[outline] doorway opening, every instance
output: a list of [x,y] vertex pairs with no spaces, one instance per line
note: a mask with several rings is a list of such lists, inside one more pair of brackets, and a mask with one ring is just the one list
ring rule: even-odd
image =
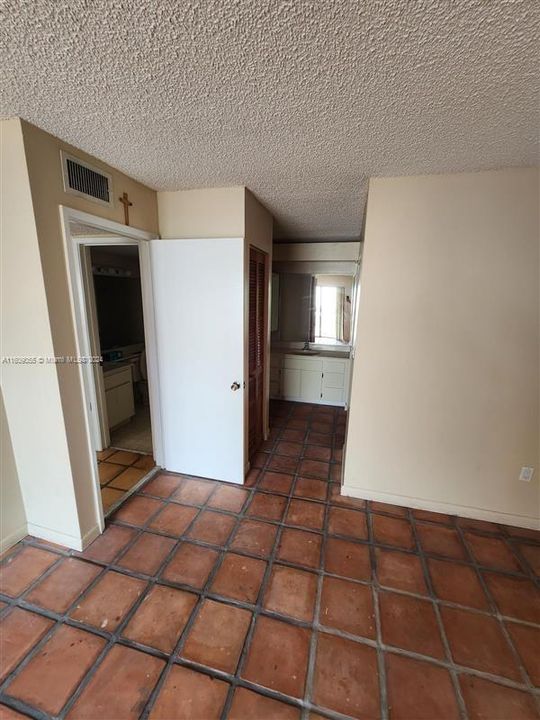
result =
[[85,397],[89,449],[100,523],[102,530],[105,517],[111,513],[158,469],[160,461],[161,428],[159,421],[159,402],[153,305],[148,241],[151,234],[63,207],[62,212],[79,354],[92,360],[80,364]]
[[89,273],[86,299],[91,337],[95,342],[94,354],[102,359],[96,371],[100,376],[97,383],[102,391],[98,395],[100,428],[103,449],[97,453],[102,502],[105,512],[116,503],[154,467],[146,360],[146,355],[139,253],[138,245],[83,245],[79,251],[87,256],[83,265]]

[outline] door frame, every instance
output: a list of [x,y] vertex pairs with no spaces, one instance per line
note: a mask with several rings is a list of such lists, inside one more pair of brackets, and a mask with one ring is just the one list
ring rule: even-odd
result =
[[[91,244],[80,246],[80,255],[88,324],[88,330],[91,354],[93,356],[101,356],[101,347],[99,337],[99,328],[95,290],[93,279],[91,259]],[[96,392],[97,415],[96,420],[97,427],[92,429],[96,449],[100,450],[108,448],[110,444],[110,437],[104,380],[100,364],[92,363],[92,369]],[[93,419],[92,415],[91,424]]]
[[[75,329],[76,350],[79,357],[92,357],[92,346],[85,288],[85,277],[81,249],[90,246],[133,245],[138,246],[142,299],[152,438],[154,459],[157,467],[161,466],[163,456],[158,364],[150,250],[149,241],[158,237],[154,234],[65,206],[59,206],[67,269],[71,311]],[[96,451],[100,449],[101,439],[98,394],[99,390],[96,386],[94,367],[92,363],[78,363],[84,398],[86,439],[89,452],[97,507],[101,508],[100,529],[104,530],[104,515],[102,505]],[[72,236],[70,222],[78,222],[100,231],[111,233],[106,236]]]

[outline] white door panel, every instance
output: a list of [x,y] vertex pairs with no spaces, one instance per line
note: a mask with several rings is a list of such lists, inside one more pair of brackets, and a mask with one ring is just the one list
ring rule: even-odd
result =
[[[215,238],[217,239],[151,240],[151,250],[163,435],[164,468],[172,471],[243,484],[244,475],[244,243],[242,238]],[[241,387],[235,391],[230,388],[237,381]]]

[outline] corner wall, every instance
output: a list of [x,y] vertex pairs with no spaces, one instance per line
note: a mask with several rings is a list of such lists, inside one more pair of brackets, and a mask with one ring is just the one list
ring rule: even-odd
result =
[[[72,547],[80,545],[81,529],[71,473],[58,378],[55,364],[46,362],[46,358],[55,356],[35,221],[21,125],[17,118],[0,123],[1,167],[1,353],[4,358],[30,358],[29,362],[3,362],[0,367],[2,390],[9,435],[30,533]],[[10,474],[9,454],[1,460]],[[44,358],[43,362],[31,362],[35,358]]]
[[[3,188],[2,224],[11,228],[2,238],[13,251],[2,269],[8,281],[2,292],[12,302],[3,305],[2,328],[14,326],[24,328],[24,341],[12,342],[1,350],[5,354],[63,356],[75,356],[77,352],[59,207],[62,205],[123,223],[124,211],[117,198],[126,191],[134,205],[130,208],[130,225],[158,234],[157,199],[155,192],[76,148],[20,119],[1,122],[4,145],[10,149],[3,154]],[[82,377],[77,364],[51,364],[37,368],[22,377],[22,368],[7,368],[10,374],[17,373],[17,380],[13,379],[14,396],[30,394],[27,407],[17,403],[4,386],[6,412],[30,530],[37,535],[75,548],[90,541],[100,529],[97,524],[99,513],[93,491],[92,464],[86,437]],[[64,192],[59,150],[64,150],[103,169],[112,175],[114,204],[108,207]],[[48,517],[47,527],[38,524],[33,528],[34,517],[32,507],[42,517]],[[26,477],[33,484],[29,495],[26,489]],[[26,325],[20,319],[26,310],[29,316]],[[40,323],[39,333],[32,329]],[[25,416],[15,423],[18,414]],[[39,381],[42,375],[47,377],[47,381]]]
[[3,397],[0,392],[0,450],[2,461],[0,472],[0,554],[24,537],[27,533],[27,520],[16,466],[5,411]]
[[[537,169],[509,169],[482,173],[372,179],[368,200],[362,275],[362,292],[357,323],[357,342],[344,470],[344,494],[537,528],[540,503],[540,387],[539,178]],[[517,480],[522,466],[535,466],[535,476],[530,484]]]

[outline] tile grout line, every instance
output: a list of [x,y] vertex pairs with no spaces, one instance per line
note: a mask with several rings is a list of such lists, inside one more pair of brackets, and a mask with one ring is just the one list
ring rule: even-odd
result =
[[[247,512],[252,503],[256,491],[254,486],[245,500],[241,510],[237,515],[237,521],[230,533],[227,541],[223,547],[220,556],[214,565],[201,594],[200,599],[182,633],[175,651],[171,654],[167,669],[163,674],[163,679],[160,678],[160,685],[164,683],[172,665],[186,660],[180,657],[180,652],[188,636],[195,619],[199,614],[202,604],[207,598],[212,599],[210,589],[220,568],[224,561],[226,555],[229,550],[236,551],[230,547],[235,538],[243,519],[249,519]],[[248,608],[252,614],[249,630],[246,634],[234,677],[238,676],[241,671],[242,659],[250,645],[254,626],[259,613],[258,603],[254,608]],[[270,560],[268,559],[264,577],[259,592],[259,596],[262,601],[265,584],[269,577]],[[149,700],[142,716],[147,716],[156,700],[159,687]],[[224,707],[224,711],[230,704],[236,683],[231,683]],[[279,540],[279,529],[274,539],[272,555]]]
[[[148,593],[153,577],[147,576],[143,578],[137,577],[147,583],[145,588],[126,614],[113,633],[107,639],[102,633],[96,632],[97,628],[92,627],[91,631],[107,640],[102,652],[82,679],[64,705],[62,710],[58,717],[63,717],[83,691],[82,685],[86,686],[89,681],[89,676],[94,674],[110,649],[118,641],[121,632],[131,619]],[[95,587],[108,571],[115,571],[113,561],[120,559],[126,554],[143,535],[147,525],[163,508],[159,508],[150,515],[141,527],[131,527],[137,531],[132,539],[114,556],[112,561],[103,567],[96,577],[86,588],[83,593],[79,594],[71,604],[66,612],[58,619],[48,635],[50,636],[60,624],[65,623],[78,628],[82,623],[73,624],[73,619],[68,616],[73,610],[75,605],[82,601]],[[4,688],[23,668],[26,664],[27,655],[16,667],[9,677],[0,685],[0,700],[2,697]],[[41,576],[18,597],[16,602],[24,602],[24,597],[50,572]],[[61,564],[61,560],[66,557],[61,555],[59,561],[53,565],[51,569]],[[84,558],[72,554],[70,557],[86,562]],[[210,494],[208,500],[219,486],[217,484]],[[176,545],[180,543],[180,539],[168,554],[172,555]],[[32,650],[29,654],[33,657],[36,653]],[[193,523],[200,514],[198,513],[193,519]],[[162,564],[168,561],[166,556]],[[133,576],[129,571],[126,575]],[[52,619],[51,615],[45,615]],[[45,643],[39,643],[40,647]]]
[[[475,562],[460,559],[434,552],[421,551],[429,558],[467,567],[476,567],[481,571],[518,579],[528,579],[527,574],[514,572],[495,567],[479,565]],[[418,557],[421,553],[416,550],[386,543],[382,541],[372,541],[363,539],[356,536],[340,534],[333,532],[331,537],[361,545],[373,545],[378,548]],[[84,557],[79,551],[65,551],[45,545],[38,540],[24,538],[20,541],[23,545],[39,548],[65,557],[72,556],[96,564],[104,564],[102,561]],[[177,540],[181,536],[147,526],[137,526],[123,520],[113,519],[108,521],[109,526],[123,527]],[[321,530],[309,526],[289,524],[283,520],[279,521],[256,515],[252,515],[248,518],[263,523],[324,536]],[[334,508],[351,510],[365,514],[369,511],[335,502],[300,496],[293,496],[292,500],[300,500],[321,505],[329,504]],[[264,489],[255,489],[256,493],[285,499],[289,496],[283,493]],[[189,537],[185,537],[184,541],[205,546],[220,547],[214,543]],[[137,497],[148,498],[168,504],[168,499],[161,496],[138,492]],[[220,508],[210,507],[204,509],[228,516],[238,517],[238,513]],[[172,505],[200,510],[202,505],[190,504],[183,504],[171,498]],[[377,511],[373,514],[393,519],[404,519]],[[539,625],[533,622],[515,618],[519,622],[531,625]],[[235,549],[234,551],[249,556],[249,552]],[[238,487],[227,483],[226,487]],[[187,479],[200,480],[191,476]],[[483,612],[478,609],[470,608],[474,611]],[[15,557],[19,552],[13,554],[10,558]],[[395,592],[408,592],[396,589]],[[4,563],[10,559],[6,558]]]
[[[105,658],[116,644],[126,644],[121,642],[123,629],[125,629],[155,585],[155,580],[171,558],[181,541],[180,537],[162,561],[157,571],[158,574],[148,578],[146,587],[119,624],[112,635],[103,652],[100,659],[98,659],[91,670],[84,679],[77,687],[75,691],[64,705],[63,710],[59,717],[63,718],[77,702],[88,685],[91,679],[88,679],[88,675],[94,676],[98,671]],[[135,542],[143,536],[145,529],[148,525],[165,507],[160,507],[147,518],[140,531],[133,540],[115,556],[118,561],[126,555],[129,550],[134,546]],[[217,484],[208,496],[207,501],[210,499],[219,486]],[[199,513],[196,514],[188,527],[192,525],[202,511],[202,507]]]
[[[503,684],[506,684],[510,686],[513,686],[511,682],[506,681],[504,678],[500,678],[497,676],[492,676],[496,681],[499,680],[499,682],[503,681]],[[356,639],[358,641],[362,642],[362,640],[354,637],[350,638],[352,639]],[[428,657],[424,657],[424,659],[433,661],[432,659]],[[481,675],[482,677],[482,673],[477,673],[475,673]],[[282,619],[287,620],[287,617]],[[330,632],[334,632],[330,629],[329,630]],[[397,649],[398,652],[400,652],[400,649]],[[469,669],[465,668],[466,672]],[[333,633],[335,634],[339,634],[339,632],[337,633]],[[475,674],[473,670],[473,674]],[[405,654],[407,653],[402,653]]]
[[[121,571],[125,574],[140,578],[145,581],[149,581],[149,576],[143,575],[138,574],[133,571],[129,570],[116,566],[111,561],[110,568],[117,572]],[[312,569],[301,566],[303,570],[314,573],[321,572],[328,575],[332,577],[340,577],[346,579],[350,582],[358,583],[361,584],[368,585],[371,583],[368,581],[356,580],[352,578],[348,578],[345,576],[334,575],[325,571],[316,571]],[[157,582],[166,585],[174,587],[178,586],[189,591],[194,592],[194,589],[190,586],[184,586],[158,579]],[[488,614],[488,613],[464,606],[457,605],[455,604],[442,601],[441,604],[450,606],[454,606],[459,607],[472,612],[476,612],[482,614]],[[420,599],[426,599],[426,597],[421,595],[416,595],[413,593],[409,593],[405,591],[401,591],[396,588],[387,588],[395,593],[407,595],[411,595],[413,597],[417,597]],[[299,567],[293,563],[288,563],[284,560],[280,560],[280,564],[288,565],[294,568],[294,567]],[[223,596],[222,600],[231,604],[233,604],[238,601],[224,597]],[[129,544],[133,544],[137,540],[136,536]],[[238,550],[235,550],[235,553],[242,554],[242,551]],[[191,540],[193,539],[188,539],[187,542],[198,542]],[[42,575],[36,582],[40,582],[38,581],[44,578]],[[514,621],[514,618],[507,618],[511,621]],[[294,622],[294,619],[289,619],[289,622]],[[134,530],[136,529],[131,526],[127,526]],[[98,578],[92,582],[96,582],[100,579]],[[533,627],[537,627],[533,624],[529,624]],[[246,554],[247,557],[253,557],[250,555]],[[125,548],[121,551],[123,552],[127,549]],[[383,586],[383,589],[386,589],[386,586]],[[352,540],[352,538],[348,538],[346,539]],[[175,552],[171,549],[171,553]],[[522,622],[519,624],[527,624]],[[66,556],[60,556],[61,558]],[[11,599],[12,602],[16,602]],[[39,611],[39,608],[35,608]],[[202,545],[205,547],[207,545]],[[81,598],[79,596],[79,601]],[[286,616],[283,617],[286,619]],[[98,566],[102,567],[101,565]]]
[[[330,504],[326,501],[325,505],[323,521],[323,538],[320,551],[318,569],[318,573],[315,603],[313,614],[313,628],[311,634],[307,668],[306,676],[304,700],[306,704],[312,702],[314,698],[314,689],[315,671],[318,643],[318,631],[317,627],[320,623],[320,613],[324,575],[323,575],[326,559],[326,533],[328,528]],[[308,720],[309,715],[308,708],[302,712],[303,720]],[[330,494],[330,484],[328,481],[327,494],[328,501]],[[328,476],[330,479],[330,464],[329,466]]]
[[[268,557],[266,568],[260,585],[255,604],[255,608],[243,645],[236,668],[235,677],[241,679],[252,644],[256,626],[258,622],[272,574],[274,563],[281,541],[281,537],[283,533],[283,527],[278,526],[271,551]],[[236,685],[232,685],[228,693],[221,715],[222,720],[226,720],[228,714],[231,706],[236,689]],[[296,481],[294,474],[293,476],[282,514],[282,518],[286,517],[290,506],[294,486]],[[253,502],[255,491],[249,501],[249,507]],[[277,438],[274,447],[277,447],[278,442]],[[296,467],[298,468],[299,460]]]
[[[11,683],[33,658],[38,655],[44,645],[63,624],[83,630],[88,630],[106,641],[104,646],[87,672],[73,692],[74,695],[82,683],[87,684],[90,675],[94,674],[96,668],[101,662],[108,650],[115,642],[114,634],[105,633],[94,627],[85,627],[78,623],[74,624],[67,621],[73,620],[68,616],[80,601],[89,594],[106,572],[106,568],[104,568],[88,586],[84,592],[77,596],[62,615],[48,611],[39,613],[43,616],[53,620],[54,624],[44,638],[29,652],[4,681],[0,687],[0,697],[1,701],[10,700],[15,700],[19,703],[23,702],[5,693],[6,686]],[[66,712],[66,707],[73,695],[71,695],[66,702],[57,717],[62,718]],[[127,616],[138,609],[139,604],[136,600]],[[145,596],[145,592],[141,590],[140,601]],[[18,606],[27,609],[23,604]],[[30,712],[27,708],[24,712]],[[24,594],[30,591],[29,588]]]
[[[458,533],[464,545],[479,578],[482,587],[490,603],[494,609],[493,616],[495,618],[510,649],[524,682],[522,682],[535,698],[533,691],[535,688],[523,663],[520,655],[516,647],[504,622],[496,601],[487,582],[486,582],[479,565],[477,563],[473,552],[465,537],[462,529],[458,529]],[[536,700],[537,708],[540,714],[540,699],[537,695]]]
[[[148,716],[154,705],[161,689],[165,683],[171,671],[172,667],[180,657],[181,651],[197,618],[206,599],[211,599],[209,591],[223,563],[242,520],[250,499],[250,494],[247,495],[235,524],[229,534],[227,541],[221,546],[219,555],[212,568],[199,594],[198,600],[181,632],[174,648],[170,654],[166,665],[155,687],[150,695],[140,716],[142,720]],[[207,499],[205,509],[209,508],[208,503],[221,485],[217,486]],[[200,513],[191,522],[190,527],[194,524]],[[190,529],[186,528],[184,536]]]
[[[434,590],[425,555],[417,532],[416,523],[416,519],[413,512],[409,509],[408,514],[411,527],[415,542],[420,551],[419,556],[425,583],[429,594],[429,598],[435,615],[437,625],[448,664],[453,667],[454,662],[441,614],[439,605],[435,600],[437,596]],[[462,693],[458,677],[455,669],[451,667],[449,672],[459,711],[462,720],[468,720],[468,713]]]
[[[389,715],[387,679],[384,653],[382,649],[382,628],[379,599],[379,593],[377,567],[374,545],[370,544],[369,551],[370,557],[372,596],[374,611],[376,631],[376,644],[377,660],[379,679],[379,688],[381,715],[382,720],[387,720]],[[367,516],[368,535],[370,540],[373,540],[373,522],[372,513],[368,511]]]

